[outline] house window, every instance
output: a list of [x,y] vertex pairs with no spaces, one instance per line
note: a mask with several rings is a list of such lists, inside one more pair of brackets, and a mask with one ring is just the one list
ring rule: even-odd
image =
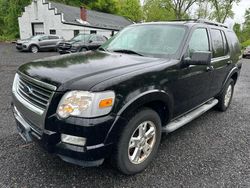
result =
[[35,19],[38,20],[38,6],[37,1],[34,1],[34,7]]
[[90,34],[96,34],[98,32],[95,30],[90,30]]
[[79,30],[74,30],[74,37],[78,35],[79,34]]
[[50,34],[52,35],[55,35],[56,34],[56,30],[52,29],[54,30],[50,30]]

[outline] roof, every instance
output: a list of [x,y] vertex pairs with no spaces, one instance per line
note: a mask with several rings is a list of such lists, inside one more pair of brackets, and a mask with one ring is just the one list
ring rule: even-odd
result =
[[[109,29],[115,30],[119,30],[133,23],[121,16],[105,13],[92,10],[87,10],[87,22],[90,24],[87,26],[93,26],[93,27]],[[50,1],[49,3],[51,3],[51,8],[55,8],[57,9],[57,13],[63,13],[64,23],[74,24],[76,25],[83,26],[85,25],[80,23],[76,20],[81,18],[80,17],[80,7],[76,7],[63,4]]]

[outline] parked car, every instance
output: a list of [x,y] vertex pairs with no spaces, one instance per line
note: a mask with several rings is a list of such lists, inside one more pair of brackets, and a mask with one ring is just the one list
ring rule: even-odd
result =
[[103,36],[95,34],[80,34],[70,40],[69,41],[61,42],[58,47],[58,52],[61,54],[71,53],[80,52],[91,50],[95,50],[98,48],[107,41],[107,38]]
[[33,53],[38,53],[36,52],[41,51],[56,50],[57,48],[59,43],[65,40],[61,37],[56,35],[35,35],[37,36],[33,36],[27,39],[19,40],[16,43],[16,49],[20,51],[30,51]]
[[246,47],[243,53],[242,57],[245,58],[248,56],[250,56],[250,46]]
[[113,165],[126,174],[134,174],[143,171],[155,157],[160,143],[162,133],[170,133],[191,121],[215,106],[219,111],[225,111],[229,108],[233,95],[235,85],[240,73],[241,65],[239,59],[241,54],[238,40],[234,32],[222,24],[202,20],[134,24],[125,28],[96,51],[92,51],[38,60],[20,66],[15,77],[13,85],[13,109],[20,135],[28,142],[33,140],[37,141],[48,151],[56,154],[65,161],[82,166],[97,166],[102,164],[105,159],[111,159]]

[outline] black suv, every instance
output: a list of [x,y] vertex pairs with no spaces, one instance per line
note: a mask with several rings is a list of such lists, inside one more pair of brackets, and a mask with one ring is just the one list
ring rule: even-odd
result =
[[19,67],[13,83],[13,109],[20,135],[27,141],[36,140],[48,151],[56,154],[62,159],[68,162],[83,166],[92,166],[101,165],[105,159],[109,159],[120,171],[126,174],[133,174],[144,170],[156,156],[162,133],[168,133],[174,131],[215,106],[221,111],[226,111],[231,102],[235,85],[240,73],[241,65],[238,61],[241,54],[238,40],[234,32],[222,24],[200,20],[193,21],[167,22],[136,24],[127,27],[120,32],[96,51],[47,58],[28,63]]
[[95,34],[80,34],[70,40],[65,42],[61,42],[58,46],[58,52],[61,54],[71,53],[87,51],[88,50],[95,50],[98,48],[107,41],[107,38],[103,36]]

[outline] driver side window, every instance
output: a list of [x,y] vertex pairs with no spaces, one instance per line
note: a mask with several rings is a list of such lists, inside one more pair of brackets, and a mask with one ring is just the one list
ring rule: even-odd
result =
[[197,28],[192,34],[192,36],[189,43],[188,56],[191,57],[192,55],[192,53],[199,51],[209,51],[209,43],[207,29],[203,28]]

